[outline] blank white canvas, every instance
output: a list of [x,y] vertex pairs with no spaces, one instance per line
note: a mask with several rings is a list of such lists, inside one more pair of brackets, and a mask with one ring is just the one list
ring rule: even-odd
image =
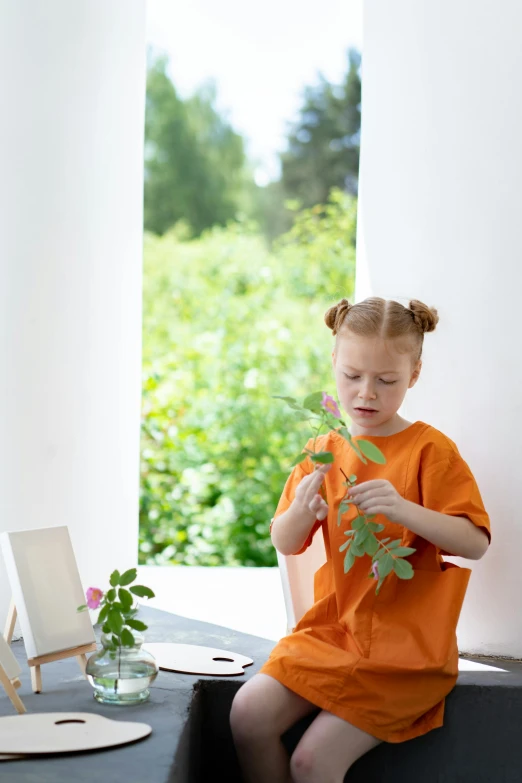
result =
[[95,637],[88,611],[77,613],[77,607],[86,601],[68,529],[66,526],[3,533],[0,535],[0,543],[25,645],[27,656],[31,658],[95,642]]
[[9,680],[12,680],[20,676],[21,672],[21,668],[16,659],[10,647],[4,639],[2,635],[0,635],[0,666],[2,666]]

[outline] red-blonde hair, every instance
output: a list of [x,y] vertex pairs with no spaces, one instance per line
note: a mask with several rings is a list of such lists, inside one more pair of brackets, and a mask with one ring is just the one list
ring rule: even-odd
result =
[[395,301],[372,297],[353,305],[346,299],[342,299],[325,313],[324,319],[326,324],[332,331],[334,336],[347,330],[362,337],[380,337],[384,339],[393,339],[402,338],[409,341],[415,354],[415,359],[419,360],[422,353],[423,342],[425,333],[434,331],[439,320],[437,310],[429,307],[418,300],[411,300],[408,308]]

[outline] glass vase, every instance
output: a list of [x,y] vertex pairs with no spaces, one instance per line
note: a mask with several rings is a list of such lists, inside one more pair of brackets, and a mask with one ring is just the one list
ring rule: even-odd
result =
[[150,694],[149,687],[156,677],[158,672],[158,667],[155,659],[150,653],[142,649],[144,638],[134,631],[135,645],[131,647],[121,647],[113,653],[107,649],[108,640],[106,636],[102,635],[101,640],[102,648],[89,657],[86,668],[87,677],[94,690],[94,698],[99,702],[109,704],[126,705],[140,703],[146,701]]

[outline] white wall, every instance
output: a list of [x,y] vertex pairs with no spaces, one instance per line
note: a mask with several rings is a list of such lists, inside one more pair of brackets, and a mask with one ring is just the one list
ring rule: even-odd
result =
[[522,241],[520,218],[522,172],[522,45],[522,5],[511,0],[439,0],[435,4],[410,0],[365,0],[363,78],[363,112],[358,271],[358,298],[371,293],[393,298],[419,298],[439,308],[441,319],[437,333],[426,337],[424,376],[408,400],[406,415],[432,423],[454,439],[475,473],[492,519],[494,543],[484,560],[476,564],[459,630],[460,647],[467,651],[522,657],[522,614],[518,606],[522,587],[522,478],[522,359],[518,340],[521,329]]
[[[0,531],[68,524],[84,583],[105,586],[110,568],[134,565],[137,557],[141,335],[142,182],[145,75],[145,0],[0,0],[0,375]],[[0,623],[4,618],[10,592],[0,560]]]

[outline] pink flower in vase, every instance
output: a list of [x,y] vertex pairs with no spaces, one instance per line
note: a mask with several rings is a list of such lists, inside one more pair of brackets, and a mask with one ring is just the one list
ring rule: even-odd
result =
[[87,607],[94,610],[98,608],[100,604],[103,597],[103,592],[101,589],[93,587],[89,587],[86,592]]

